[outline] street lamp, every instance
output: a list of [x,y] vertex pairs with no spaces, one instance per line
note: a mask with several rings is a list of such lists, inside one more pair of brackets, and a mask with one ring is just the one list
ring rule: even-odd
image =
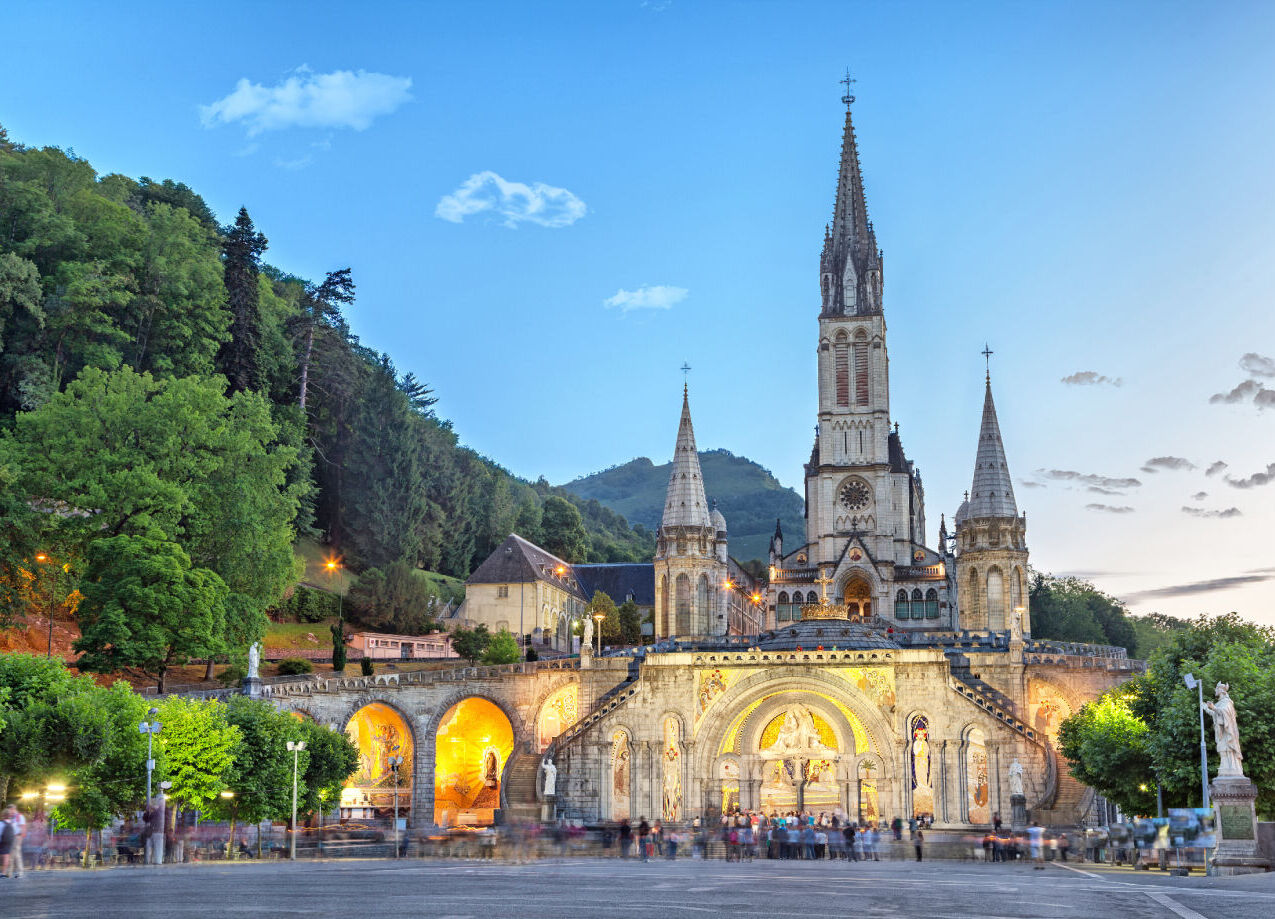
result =
[[594,614],[592,618],[595,620],[597,627],[597,654],[601,657],[602,649],[602,625],[606,615],[600,611]]
[[160,722],[153,720],[153,716],[158,713],[158,709],[153,707],[147,711],[152,720],[139,723],[139,732],[148,735],[148,754],[146,762],[147,780],[146,803],[149,811],[152,801],[152,775],[155,764],[153,756],[153,736],[161,731],[162,726]]
[[[48,634],[46,658],[51,658],[53,634],[53,588],[51,584],[47,596]],[[50,557],[45,552],[39,552],[35,557],[37,562],[44,564],[51,563]]]
[[[334,672],[344,672],[345,663],[343,605],[343,594],[337,584],[336,589],[338,597],[338,623],[331,629],[333,636],[333,666]],[[330,556],[325,562],[324,566],[329,576],[329,581],[332,582],[341,567],[340,560]],[[337,670],[337,663],[341,663],[340,670]],[[337,647],[337,642],[341,642],[341,648]]]
[[1197,689],[1200,727],[1200,744],[1202,795],[1203,806],[1206,810],[1209,806],[1209,792],[1207,762],[1207,752],[1204,725],[1204,713],[1201,681],[1196,679],[1190,672],[1183,676],[1184,682],[1188,689],[1193,688]]
[[[393,773],[393,789],[394,811],[393,815],[394,843],[395,858],[399,858],[399,833],[398,829],[399,823],[399,770],[404,758],[400,754],[389,757],[388,763]],[[391,750],[398,751],[399,745],[394,745]]]
[[299,753],[306,748],[306,743],[302,741],[288,741],[286,745],[288,751],[294,752],[294,775],[292,799],[292,831],[290,851],[290,860],[296,860],[297,812],[297,793],[298,783]]

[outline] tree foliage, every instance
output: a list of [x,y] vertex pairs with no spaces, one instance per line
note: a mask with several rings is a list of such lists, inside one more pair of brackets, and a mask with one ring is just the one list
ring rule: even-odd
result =
[[167,670],[194,657],[207,658],[223,650],[228,589],[220,577],[208,569],[193,569],[186,553],[175,543],[142,537],[122,535],[90,543],[82,590],[85,596],[76,613],[82,635],[73,645],[81,655],[76,665],[82,670],[109,674],[125,667],[135,667],[156,678],[162,693]]
[[456,628],[451,634],[453,650],[461,657],[469,660],[472,665],[483,657],[491,643],[492,636],[485,624],[479,624],[472,629]]
[[1126,610],[1119,601],[1102,592],[1086,581],[1073,577],[1058,577],[1034,571],[1030,583],[1030,599],[1031,633],[1034,638],[1112,645],[1126,648],[1132,656],[1137,656],[1137,634]]
[[171,695],[160,706],[156,718],[162,725],[162,731],[155,736],[157,781],[170,780],[169,798],[184,809],[206,811],[218,805],[221,791],[228,789],[231,771],[242,736],[240,728],[229,720],[226,705],[215,700],[201,700]]
[[486,664],[495,665],[515,663],[521,659],[521,654],[517,640],[506,628],[502,628],[490,636],[488,643],[482,654],[482,661]]
[[581,562],[587,559],[588,543],[588,534],[584,527],[582,517],[578,509],[566,499],[555,495],[546,498],[542,509],[541,526],[541,544],[546,550],[568,562]]
[[[1237,714],[1245,774],[1257,784],[1259,814],[1275,813],[1275,630],[1248,622],[1233,613],[1216,618],[1200,617],[1186,628],[1173,631],[1171,640],[1152,656],[1146,674],[1109,692],[1103,699],[1085,706],[1062,725],[1063,752],[1078,776],[1101,790],[1110,788],[1114,800],[1126,800],[1132,809],[1138,802],[1131,790],[1139,770],[1151,788],[1158,779],[1163,788],[1166,806],[1199,806],[1202,798],[1198,743],[1200,722],[1197,691],[1186,687],[1182,676],[1189,672],[1202,682],[1205,699],[1211,699],[1217,683],[1228,683]],[[1215,775],[1218,764],[1212,728],[1206,717],[1205,723],[1210,775]]]
[[383,568],[371,568],[363,572],[347,596],[347,603],[352,613],[351,618],[360,624],[371,628],[402,634],[420,634],[433,628],[432,604],[437,600],[428,581],[419,576],[415,567],[403,560],[397,560]]

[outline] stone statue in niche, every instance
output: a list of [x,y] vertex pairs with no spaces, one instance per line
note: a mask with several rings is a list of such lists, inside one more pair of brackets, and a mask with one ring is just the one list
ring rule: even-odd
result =
[[778,752],[801,751],[824,751],[829,749],[823,743],[815,726],[812,714],[803,707],[793,706],[786,711],[779,733],[774,744],[774,749]]
[[259,679],[259,673],[261,646],[261,642],[255,642],[248,648],[248,666],[247,677],[250,679]]
[[494,750],[488,750],[485,755],[484,760],[484,785],[488,788],[496,788],[498,784],[498,758]]
[[1236,712],[1234,705],[1229,695],[1229,684],[1219,682],[1215,689],[1216,702],[1204,702],[1204,707],[1213,720],[1216,747],[1220,760],[1218,776],[1243,776],[1242,757],[1239,741]]
[[1024,796],[1024,786],[1023,782],[1024,768],[1016,757],[1008,768],[1008,774],[1011,796]]

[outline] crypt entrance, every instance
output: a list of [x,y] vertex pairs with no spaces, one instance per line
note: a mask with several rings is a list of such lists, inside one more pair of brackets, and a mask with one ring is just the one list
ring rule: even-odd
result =
[[[857,821],[879,819],[892,794],[892,779],[878,750],[889,729],[885,721],[854,692],[828,691],[839,687],[818,684],[799,687],[786,686],[751,693],[725,718],[722,732],[707,731],[715,756],[705,792],[706,810],[726,812],[737,810],[757,811],[770,816],[801,812],[835,814]],[[854,677],[860,668],[844,668],[848,677]]]

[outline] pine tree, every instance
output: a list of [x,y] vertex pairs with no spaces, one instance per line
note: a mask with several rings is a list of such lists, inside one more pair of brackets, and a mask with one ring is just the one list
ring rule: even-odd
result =
[[267,239],[256,231],[246,208],[241,207],[234,225],[226,229],[222,249],[224,257],[225,283],[231,316],[230,339],[223,347],[219,359],[219,367],[228,379],[231,391],[257,391],[263,383],[260,356],[262,338],[258,278],[261,256],[267,248]]

